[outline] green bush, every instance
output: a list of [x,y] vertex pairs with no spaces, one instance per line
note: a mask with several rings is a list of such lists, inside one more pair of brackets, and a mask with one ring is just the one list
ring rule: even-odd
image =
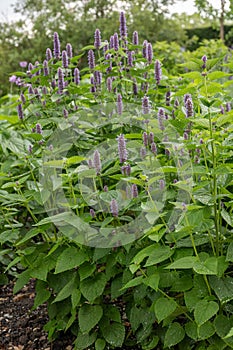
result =
[[[129,43],[122,35],[119,48],[103,50],[105,44],[103,40],[100,49],[93,46],[84,47],[78,56],[70,57],[67,68],[65,59],[52,57],[48,63],[49,73],[41,62],[29,72],[20,74],[22,92],[18,102],[11,101],[18,110],[17,121],[14,113],[2,118],[1,140],[1,196],[2,214],[0,241],[2,246],[1,257],[9,255],[12,261],[2,260],[2,266],[14,273],[13,267],[19,272],[14,290],[15,294],[32,278],[37,279],[34,309],[47,301],[49,320],[45,327],[52,341],[61,331],[70,331],[76,336],[75,349],[133,348],[137,345],[144,349],[220,349],[233,348],[232,270],[233,254],[232,231],[233,224],[232,177],[232,116],[230,95],[232,60],[224,63],[225,52],[215,57],[192,55],[175,69],[176,60],[167,49],[158,56],[159,44],[155,46],[155,59],[150,51],[143,55],[142,46]],[[74,69],[88,52],[89,66],[80,71],[81,79],[74,80]],[[182,66],[187,72],[178,75]]]

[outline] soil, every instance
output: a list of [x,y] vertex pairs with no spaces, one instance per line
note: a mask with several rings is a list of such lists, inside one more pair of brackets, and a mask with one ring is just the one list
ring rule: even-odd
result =
[[43,326],[48,322],[48,318],[47,314],[46,305],[42,305],[35,310],[31,310],[35,294],[35,281],[31,280],[19,293],[13,295],[14,281],[5,286],[1,286],[0,293],[0,350],[73,350],[73,345],[74,337],[71,333],[64,334],[51,343],[48,339],[46,332],[43,330]]

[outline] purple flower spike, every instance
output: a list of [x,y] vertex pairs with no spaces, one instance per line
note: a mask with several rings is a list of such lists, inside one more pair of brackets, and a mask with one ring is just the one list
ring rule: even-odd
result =
[[80,73],[78,68],[75,68],[74,71],[74,83],[77,85],[79,85],[80,81]]
[[135,31],[133,33],[133,37],[132,41],[133,45],[138,45],[139,44],[138,33],[139,32]]
[[152,141],[151,146],[151,152],[155,154],[156,156],[157,152],[157,147],[154,141],[153,143]]
[[43,68],[44,76],[48,76],[49,75],[49,71],[48,62],[47,60],[44,60],[43,64]]
[[96,86],[94,77],[92,76],[90,79],[91,86],[90,91],[90,92],[95,93],[96,91]]
[[93,50],[89,50],[88,53],[88,63],[89,67],[91,70],[95,68],[95,57],[94,52]]
[[50,48],[47,48],[46,51],[46,60],[49,61],[52,59],[52,52]]
[[127,30],[126,21],[125,14],[126,13],[122,12],[120,14],[120,32],[121,38],[126,38],[127,36]]
[[146,148],[148,144],[148,136],[146,132],[143,132],[143,143]]
[[110,93],[112,90],[112,79],[113,78],[109,77],[107,79],[107,89]]
[[110,209],[111,213],[114,217],[118,217],[118,205],[116,200],[114,199],[112,199],[110,203]]
[[155,133],[151,132],[149,134],[149,140],[150,144],[154,142],[154,134]]
[[120,115],[122,115],[123,109],[123,105],[122,98],[121,94],[118,94],[117,97],[117,113]]
[[67,119],[69,114],[68,113],[67,109],[64,108],[63,111],[63,115],[65,119]]
[[232,103],[228,102],[226,104],[226,112],[232,111],[231,110],[231,104]]
[[64,49],[62,52],[62,64],[63,68],[68,68],[68,56],[66,51]]
[[130,176],[131,172],[131,168],[130,164],[127,164],[125,170],[126,175],[129,176]]
[[138,88],[137,83],[135,77],[133,80],[133,93],[134,95],[138,95]]
[[148,41],[146,40],[144,40],[143,44],[142,53],[143,57],[147,59],[148,52],[147,48],[148,44]]
[[94,153],[93,160],[94,167],[96,171],[96,174],[99,175],[101,171],[101,167],[100,154],[98,150],[97,149]]
[[17,79],[18,79],[16,75],[12,75],[9,79],[9,82],[12,83],[16,83]]
[[34,94],[34,91],[31,85],[28,87],[28,94]]
[[183,136],[184,140],[188,140],[188,136],[189,137],[187,132],[184,132]]
[[29,144],[28,149],[29,154],[31,154],[33,150],[33,146],[31,144],[30,146]]
[[92,217],[93,219],[96,215],[94,209],[91,208],[90,210],[90,214]]
[[224,107],[221,105],[220,108],[220,113],[223,114],[225,113]]
[[203,69],[207,68],[206,67],[207,57],[205,54],[202,58],[203,63],[202,68]]
[[[42,94],[46,95],[48,92],[46,86],[43,86],[41,92],[42,90]],[[44,100],[44,102],[45,102],[45,101]]]
[[61,52],[60,51],[60,43],[59,36],[57,32],[55,32],[54,35],[54,49],[53,54],[54,52],[54,56],[56,59],[60,59]]
[[176,98],[174,102],[174,107],[177,108],[178,108],[179,104],[179,100]]
[[58,93],[61,94],[63,93],[64,85],[64,75],[62,70],[59,66],[57,73],[58,73]]
[[103,188],[104,192],[108,192],[108,186],[106,184]]
[[127,159],[128,154],[126,148],[126,144],[125,139],[123,134],[122,134],[117,138],[118,144],[118,149],[119,159],[120,163],[124,163]]
[[26,101],[26,99],[23,93],[20,94],[20,99],[23,105]]
[[188,98],[192,99],[192,98],[191,94],[185,94],[184,97],[184,104],[186,104],[187,99],[190,99]]
[[162,191],[165,187],[165,182],[162,178],[159,182],[160,191],[161,189]]
[[128,51],[128,55],[127,53],[128,57],[127,59],[128,65],[129,67],[133,67],[133,52],[132,51]]
[[102,79],[102,73],[99,71],[95,71],[94,73],[94,77],[96,85],[101,85]]
[[97,29],[95,30],[94,39],[94,45],[97,50],[99,50],[101,45],[101,33],[99,29]]
[[38,122],[36,125],[36,133],[38,134],[42,134],[42,128],[40,124]]
[[118,51],[119,49],[119,41],[118,34],[116,33],[114,33],[113,40],[113,47],[115,51]]
[[170,106],[170,102],[171,92],[169,91],[167,91],[165,96],[166,102],[166,106]]
[[185,105],[186,111],[186,117],[188,118],[193,116],[193,103],[191,98],[187,98]]
[[148,43],[147,48],[147,59],[149,64],[151,64],[153,59],[153,49],[151,43]]
[[131,194],[133,198],[137,198],[138,196],[138,189],[136,184],[133,184],[131,188]]
[[72,45],[69,43],[67,43],[66,48],[67,55],[70,60],[73,56],[73,52]]
[[154,68],[156,69],[154,71],[155,79],[158,86],[161,80],[162,74],[161,65],[158,59],[157,61],[156,59],[155,66]]
[[150,107],[149,98],[146,96],[144,96],[142,100],[142,113],[144,114],[148,114],[150,111]]
[[110,40],[109,48],[112,49],[114,48],[114,36],[112,36],[111,35]]
[[103,47],[103,53],[105,54],[108,49],[109,51],[109,44],[107,40],[105,40],[105,45]]
[[22,104],[19,104],[17,107],[18,116],[20,120],[23,120],[24,117],[23,112]]

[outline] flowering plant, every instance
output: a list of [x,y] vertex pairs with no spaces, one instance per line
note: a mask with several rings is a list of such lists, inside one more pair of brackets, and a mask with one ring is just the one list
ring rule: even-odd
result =
[[[93,345],[97,349],[139,346],[143,349],[168,348],[197,348],[210,349],[233,347],[232,328],[232,264],[233,260],[232,227],[232,116],[230,94],[232,61],[224,62],[222,70],[215,70],[215,66],[222,64],[224,57],[209,59],[205,55],[182,64],[188,71],[179,77],[170,75],[150,43],[145,41],[140,46],[138,33],[134,31],[131,42],[128,36],[125,14],[120,12],[120,33],[114,33],[108,41],[102,41],[100,29],[94,32],[93,45],[86,47],[75,57],[70,42],[62,52],[58,33],[54,33],[53,50],[47,48],[44,63],[29,63],[27,71],[21,75],[21,92],[17,105],[18,123],[13,125],[16,130],[16,149],[9,149],[20,164],[20,171],[10,168],[12,173],[2,187],[1,198],[5,212],[13,204],[6,199],[12,198],[17,209],[14,225],[18,225],[13,242],[16,256],[7,269],[15,266],[23,270],[18,276],[14,291],[18,292],[30,278],[37,278],[34,308],[47,301],[50,320],[45,327],[51,340],[61,331],[69,330],[76,336],[75,349],[86,349]],[[88,65],[80,71],[78,62],[87,56]],[[2,146],[6,155],[8,150]]]

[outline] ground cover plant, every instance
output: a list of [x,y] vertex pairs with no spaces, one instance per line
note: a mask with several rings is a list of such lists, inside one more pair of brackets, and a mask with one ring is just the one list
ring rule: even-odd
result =
[[[7,275],[18,276],[14,290],[15,294],[32,278],[37,279],[34,309],[46,302],[50,319],[45,328],[51,340],[60,332],[70,331],[76,336],[75,349],[139,348],[144,349],[222,349],[233,348],[233,278],[232,274],[233,248],[232,154],[233,138],[231,99],[233,61],[230,52],[222,50],[215,57],[213,52],[203,53],[203,47],[176,69],[166,69],[166,55],[158,54],[162,46],[154,46],[146,41],[140,44],[140,36],[136,31],[129,37],[123,11],[120,15],[120,30],[112,35],[108,42],[102,39],[100,29],[95,29],[93,45],[83,48],[79,55],[73,57],[71,43],[60,44],[58,32],[54,34],[52,49],[48,48],[43,62],[29,63],[26,72],[14,73],[10,81],[19,85],[20,93],[18,97],[6,97],[2,100],[1,123],[1,182],[0,197],[2,214],[0,240],[2,248],[0,254],[2,266],[1,283],[6,283]],[[17,110],[17,114],[6,115],[9,104]],[[87,59],[87,67],[79,71],[79,63]]]

